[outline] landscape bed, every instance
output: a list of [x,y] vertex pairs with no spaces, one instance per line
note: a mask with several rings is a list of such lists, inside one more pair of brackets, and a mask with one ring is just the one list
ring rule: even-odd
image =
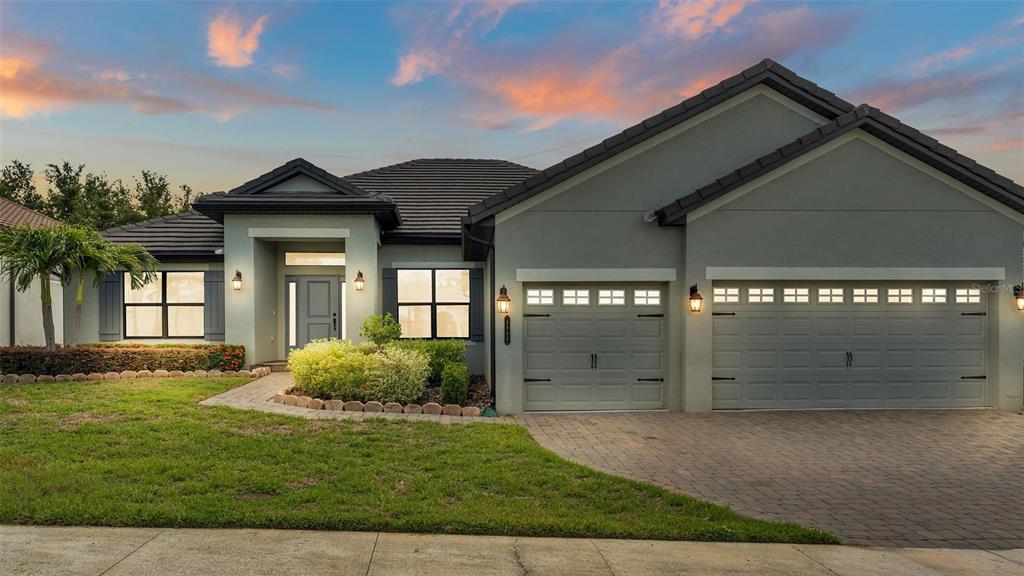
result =
[[200,406],[197,402],[248,381],[229,378],[183,378],[170,383],[157,379],[0,385],[0,523],[21,524],[188,527],[230,527],[399,531],[444,533],[779,542],[835,543],[835,536],[792,524],[760,521],[644,483],[614,477],[566,461],[539,446],[522,427],[502,424],[447,425],[403,420],[315,420],[221,407]]

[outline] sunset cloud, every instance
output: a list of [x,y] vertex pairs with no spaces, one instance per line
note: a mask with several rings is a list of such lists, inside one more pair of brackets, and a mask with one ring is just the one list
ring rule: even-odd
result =
[[654,21],[661,32],[671,36],[677,36],[691,40],[695,40],[723,29],[753,1],[723,2],[719,0],[659,0],[659,4],[653,15]]
[[261,16],[246,29],[240,17],[236,12],[225,10],[217,15],[209,24],[207,29],[208,47],[208,54],[218,66],[233,68],[247,67],[253,63],[253,55],[259,47],[259,37],[264,31],[267,20],[267,15]]
[[1024,59],[1017,59],[985,68],[972,70],[953,70],[934,74],[921,78],[904,79],[897,77],[881,78],[862,87],[854,92],[854,99],[859,102],[867,102],[881,109],[895,112],[911,109],[936,100],[950,100],[973,96],[1012,83],[1015,76],[1019,75]]

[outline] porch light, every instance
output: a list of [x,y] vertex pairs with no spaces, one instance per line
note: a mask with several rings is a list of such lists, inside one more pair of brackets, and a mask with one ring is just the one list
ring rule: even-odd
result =
[[497,299],[497,305],[499,312],[505,315],[509,314],[511,306],[511,300],[508,295],[506,287],[503,285],[500,289],[500,293]]
[[1020,311],[1024,311],[1024,284],[1015,286],[1013,292],[1017,310]]
[[362,271],[358,271],[354,282],[355,290],[358,291],[363,291],[365,286],[365,282]]
[[699,292],[696,284],[690,287],[690,294],[688,299],[690,311],[696,313],[701,312],[703,305],[703,298]]
[[234,277],[232,278],[231,283],[233,290],[237,291],[241,290],[242,286],[242,276],[240,271],[236,270]]

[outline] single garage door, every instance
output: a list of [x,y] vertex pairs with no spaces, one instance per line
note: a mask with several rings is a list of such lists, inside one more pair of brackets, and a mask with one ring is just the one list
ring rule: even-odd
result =
[[665,288],[660,285],[602,284],[563,284],[527,285],[524,313],[524,409],[529,410],[617,410],[660,409],[664,403]]
[[738,283],[716,282],[713,288],[713,407],[717,409],[830,408],[909,408],[986,406],[986,291],[981,283]]

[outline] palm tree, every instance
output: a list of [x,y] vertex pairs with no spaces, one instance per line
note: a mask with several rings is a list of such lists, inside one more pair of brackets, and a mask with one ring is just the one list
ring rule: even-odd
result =
[[63,236],[66,252],[66,260],[61,273],[62,280],[66,284],[77,278],[75,305],[71,333],[67,338],[68,344],[73,346],[77,344],[80,328],[87,276],[92,275],[95,286],[99,287],[104,277],[108,274],[121,271],[128,273],[133,288],[137,289],[154,280],[157,260],[143,248],[136,244],[116,245],[105,239],[95,230],[79,227],[63,227]]
[[50,279],[55,275],[60,276],[67,261],[67,256],[62,227],[50,228],[40,228],[28,226],[18,226],[7,228],[0,228],[0,274],[20,292],[28,290],[34,280],[39,279],[44,333],[47,351],[55,351],[55,342]]

